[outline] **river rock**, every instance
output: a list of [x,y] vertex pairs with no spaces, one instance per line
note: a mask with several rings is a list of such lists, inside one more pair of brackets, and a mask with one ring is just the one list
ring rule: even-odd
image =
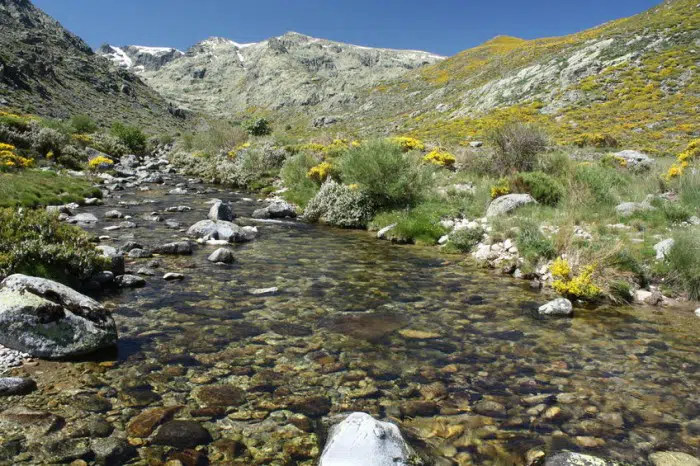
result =
[[198,423],[193,421],[176,420],[168,422],[160,427],[153,440],[153,444],[160,445],[171,446],[180,449],[193,448],[200,445],[205,445],[211,442],[212,438],[209,432]]
[[666,259],[672,248],[675,242],[673,238],[669,238],[662,241],[656,244],[653,248],[656,252],[656,260],[662,261]]
[[281,200],[276,200],[268,206],[264,208],[255,210],[253,214],[253,218],[270,219],[292,218],[296,217],[296,212],[293,206],[285,201]]
[[121,212],[117,210],[110,210],[104,214],[104,217],[108,219],[120,219],[124,218],[124,214]]
[[220,263],[230,263],[234,262],[235,258],[232,250],[225,248],[219,248],[211,254],[208,258],[209,262]]
[[184,280],[185,277],[184,274],[178,273],[165,273],[163,277],[164,280],[169,281]]
[[101,466],[113,466],[126,464],[131,459],[138,455],[136,448],[130,445],[126,439],[111,437],[109,438],[100,438],[91,440],[91,450],[95,453],[96,460],[95,464]]
[[36,385],[35,381],[29,378],[17,377],[8,377],[6,378],[0,378],[0,396],[4,396],[25,395],[35,390],[36,389]]
[[238,243],[252,240],[250,236],[240,227],[232,222],[222,221],[203,220],[190,227],[187,232],[187,236],[208,240],[212,239]]
[[98,220],[96,216],[90,213],[81,213],[68,218],[66,221],[69,223],[83,225],[94,224],[98,222]]
[[166,208],[166,212],[172,213],[175,212],[179,213],[192,211],[190,210],[192,209],[188,206],[174,206]]
[[573,315],[573,307],[572,302],[565,298],[560,298],[549,302],[542,306],[538,310],[539,315],[553,316],[564,316],[568,317]]
[[396,227],[398,225],[395,223],[390,225],[389,225],[381,229],[377,232],[377,238],[380,239],[386,239],[388,233]]
[[497,198],[492,201],[487,210],[486,217],[492,217],[502,215],[510,212],[524,205],[536,203],[536,200],[529,194],[509,194]]
[[546,459],[544,466],[617,466],[618,463],[593,456],[568,451],[558,453],[553,456]]
[[146,286],[146,281],[142,277],[135,275],[126,274],[115,277],[115,282],[119,288],[140,288]]
[[188,255],[192,254],[193,250],[192,244],[187,241],[179,241],[165,244],[157,247],[153,250],[156,254],[173,255]]
[[156,428],[164,422],[170,420],[175,413],[181,409],[181,406],[175,406],[171,407],[159,407],[146,410],[142,412],[132,419],[127,427],[128,436],[140,438],[145,438],[151,435]]
[[319,466],[408,466],[413,452],[404,439],[398,427],[392,423],[378,421],[367,413],[353,413],[340,423],[331,427],[328,439],[319,462]]
[[136,259],[144,258],[148,258],[152,257],[152,253],[149,251],[144,249],[138,248],[134,248],[136,249],[132,249],[128,252],[128,256],[131,258],[138,258]]
[[172,190],[167,194],[174,195],[184,195],[188,193],[188,190],[183,188],[176,188]]
[[17,274],[9,277],[3,281],[0,290],[0,344],[36,357],[52,359],[78,356],[92,353],[98,350],[114,346],[117,341],[117,329],[112,316],[97,302],[62,284],[44,279]]
[[655,466],[700,466],[700,459],[682,452],[674,452],[668,451],[666,452],[657,452],[649,455],[649,461]]
[[233,221],[235,217],[232,209],[230,204],[222,201],[216,201],[212,206],[208,214],[208,218],[213,221],[223,220],[224,221]]
[[113,247],[105,245],[101,245],[96,247],[103,257],[107,258],[110,263],[109,270],[116,276],[125,274],[125,262],[123,254]]

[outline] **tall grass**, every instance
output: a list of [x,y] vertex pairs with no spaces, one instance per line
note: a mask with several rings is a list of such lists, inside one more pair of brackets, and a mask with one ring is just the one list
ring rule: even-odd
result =
[[286,160],[281,170],[280,174],[283,181],[288,190],[285,194],[286,199],[304,208],[311,199],[315,196],[319,189],[318,184],[307,176],[309,170],[320,162],[314,157],[304,152],[300,152]]

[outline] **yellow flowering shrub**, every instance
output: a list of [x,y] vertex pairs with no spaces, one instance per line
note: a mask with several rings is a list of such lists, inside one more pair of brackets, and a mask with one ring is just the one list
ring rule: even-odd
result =
[[236,146],[236,147],[227,153],[229,159],[235,159],[240,151],[242,151],[251,147],[251,143],[250,142],[246,142]]
[[89,145],[93,143],[93,141],[92,137],[88,134],[76,133],[78,134],[73,134],[72,137],[74,140],[82,145]]
[[30,158],[27,158],[17,154],[15,146],[10,144],[0,143],[0,170],[7,170],[27,168],[33,164],[34,160]]
[[507,178],[502,178],[497,181],[497,183],[490,188],[491,199],[495,199],[498,197],[506,195],[511,193],[511,189],[510,182]]
[[424,161],[435,165],[451,167],[456,161],[456,157],[451,153],[438,148],[431,151],[424,157]]
[[684,171],[690,164],[692,162],[700,157],[700,138],[692,141],[687,145],[686,149],[677,156],[677,162],[669,168],[666,177],[669,180],[682,175]]
[[615,168],[619,167],[623,168],[627,167],[628,163],[627,160],[622,157],[612,154],[606,154],[601,160],[601,164],[606,167]]
[[595,266],[591,265],[585,266],[578,275],[573,275],[571,267],[566,260],[559,258],[550,266],[550,271],[555,279],[552,285],[557,292],[564,296],[579,299],[592,299],[600,295],[601,289],[593,283],[592,277],[595,271]]
[[97,156],[88,162],[88,166],[90,170],[98,170],[102,166],[111,166],[115,163],[112,160],[104,156]]
[[412,137],[404,136],[398,136],[390,139],[391,142],[400,146],[403,151],[406,152],[413,150],[419,150],[421,151],[425,149],[424,143],[420,140]]
[[607,148],[617,147],[618,143],[616,138],[609,134],[599,133],[585,133],[577,136],[572,141],[574,145],[581,147],[590,146],[600,148],[609,147]]
[[324,161],[317,165],[311,168],[307,173],[307,177],[319,183],[323,183],[326,179],[334,173],[334,167],[329,163]]

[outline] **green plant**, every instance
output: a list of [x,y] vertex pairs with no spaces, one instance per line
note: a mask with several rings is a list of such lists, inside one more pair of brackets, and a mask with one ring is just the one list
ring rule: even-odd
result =
[[614,302],[623,303],[631,303],[634,298],[632,292],[632,288],[629,283],[623,280],[615,280],[610,282],[608,286],[610,296]]
[[264,118],[257,118],[246,121],[243,126],[248,133],[253,136],[263,136],[268,135],[272,133],[272,129],[270,124],[268,120]]
[[496,170],[503,174],[518,172],[530,171],[535,168],[538,154],[546,150],[548,142],[546,134],[539,128],[531,124],[515,123],[508,123],[494,129],[489,133],[488,137],[494,149],[493,160]]
[[58,220],[57,216],[42,209],[7,209],[0,209],[0,277],[18,273],[54,279],[74,285],[88,278],[101,269],[104,264],[87,235],[82,229],[64,224]]
[[533,265],[537,263],[539,259],[544,259],[548,260],[556,257],[557,252],[553,242],[542,234],[536,222],[530,220],[521,222],[516,239],[516,243],[519,251],[522,256]]
[[348,184],[355,184],[372,199],[373,204],[381,208],[403,207],[414,205],[425,196],[431,181],[432,168],[422,163],[422,159],[419,154],[408,153],[404,154],[400,146],[383,140],[377,140],[365,143],[360,146],[349,149],[339,160],[339,167],[342,179]]
[[449,244],[461,252],[466,253],[470,252],[481,240],[483,238],[484,232],[482,228],[477,228],[473,229],[462,229],[451,233],[449,237]]
[[433,204],[422,204],[413,209],[404,209],[380,213],[372,220],[371,225],[373,229],[379,229],[395,223],[395,227],[388,232],[387,238],[400,243],[407,243],[436,244],[440,237],[446,233],[445,228],[440,225],[440,214],[434,208]]
[[688,298],[692,300],[700,300],[700,227],[691,229],[680,231],[674,235],[674,243],[666,257],[666,259],[670,267],[670,281],[680,287],[688,294]]
[[588,190],[593,198],[594,202],[601,204],[613,204],[620,201],[619,191],[624,191],[626,187],[630,185],[630,175],[625,175],[614,169],[597,165],[581,164],[576,167],[574,178],[581,185],[581,188]]
[[87,197],[102,197],[102,193],[99,188],[94,187],[89,179],[77,178],[58,174],[51,171],[26,170],[15,173],[0,173],[0,207],[9,207],[20,206],[31,207],[63,204],[80,201]]
[[42,128],[38,130],[38,132],[34,133],[33,148],[42,155],[46,155],[50,152],[52,152],[56,155],[60,155],[60,154],[69,141],[69,137],[58,130],[50,128]]
[[366,195],[355,188],[338,183],[331,179],[325,182],[312,200],[308,203],[304,212],[304,219],[313,222],[320,222],[336,226],[348,228],[362,228],[366,226],[374,214],[374,208]]
[[281,170],[280,174],[284,184],[289,190],[284,194],[286,199],[303,207],[315,196],[319,189],[318,184],[307,176],[310,169],[318,164],[318,158],[303,152],[300,152],[289,158],[285,162]]
[[111,128],[111,134],[118,138],[120,142],[135,154],[142,155],[146,149],[147,137],[139,127],[126,125],[116,121]]
[[93,119],[87,115],[81,114],[76,115],[72,116],[69,123],[73,130],[73,132],[80,133],[88,134],[93,133],[99,128]]
[[542,172],[531,172],[519,173],[513,176],[510,184],[513,192],[529,193],[541,204],[552,206],[556,206],[564,196],[565,192],[563,185],[556,179]]

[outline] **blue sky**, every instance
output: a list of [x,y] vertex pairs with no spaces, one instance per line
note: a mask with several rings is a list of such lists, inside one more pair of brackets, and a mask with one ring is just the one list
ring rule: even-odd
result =
[[223,36],[238,42],[254,42],[292,30],[312,36],[368,46],[425,50],[444,55],[451,55],[479,44],[497,35],[510,35],[528,39],[568,34],[614,19],[639,13],[657,4],[662,0],[375,0],[65,0],[33,0],[37,5],[95,48],[105,42],[117,45],[171,46],[184,49],[210,36]]

